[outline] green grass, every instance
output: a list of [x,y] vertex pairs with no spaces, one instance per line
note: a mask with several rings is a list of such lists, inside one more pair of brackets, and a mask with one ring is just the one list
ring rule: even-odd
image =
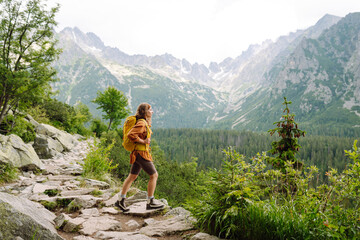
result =
[[5,183],[7,183],[15,181],[18,177],[19,173],[18,169],[14,167],[10,164],[6,164],[0,163],[0,184]]

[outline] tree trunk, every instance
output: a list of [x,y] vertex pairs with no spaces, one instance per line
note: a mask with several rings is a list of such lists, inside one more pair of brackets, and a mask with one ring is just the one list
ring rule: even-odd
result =
[[112,119],[110,119],[107,131],[109,131],[110,128],[112,123]]

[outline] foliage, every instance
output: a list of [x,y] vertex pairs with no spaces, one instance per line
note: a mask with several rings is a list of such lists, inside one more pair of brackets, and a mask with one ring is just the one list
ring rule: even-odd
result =
[[56,72],[51,66],[51,64],[61,52],[55,48],[56,41],[53,29],[56,25],[55,19],[55,15],[59,8],[59,5],[47,11],[45,3],[43,5],[41,0],[5,0],[0,2],[0,79],[0,124],[11,110],[24,110],[34,102],[44,97],[50,90],[50,83],[55,81],[54,77]]
[[97,96],[92,102],[97,104],[100,106],[96,109],[100,109],[104,112],[103,119],[109,120],[108,131],[112,126],[115,130],[120,123],[122,119],[128,116],[130,112],[130,110],[126,108],[128,105],[128,101],[124,93],[118,90],[114,87],[109,86],[103,93],[99,91],[97,92]]
[[91,193],[90,191],[90,195],[97,197],[103,195],[103,192],[97,189],[93,190]]
[[23,141],[27,143],[35,140],[35,132],[34,127],[30,122],[26,121],[22,115],[20,114],[13,115],[8,114],[0,125],[0,128],[2,133],[7,135],[12,134],[14,134],[20,137]]
[[0,163],[0,184],[3,183],[8,183],[13,181],[17,179],[18,177],[19,171],[14,167],[10,164],[4,163]]
[[50,120],[46,113],[46,110],[39,105],[36,105],[29,108],[28,107],[27,113],[34,118],[34,120],[38,122],[39,123],[50,124]]
[[102,143],[97,141],[95,137],[93,146],[90,145],[91,149],[84,160],[83,165],[82,163],[83,171],[82,175],[87,178],[97,179],[98,180],[107,182],[111,182],[111,171],[117,167],[117,165],[113,165],[111,160],[109,159],[110,151],[113,147],[115,143],[114,141],[110,144],[108,146],[104,147]]
[[[330,179],[328,185],[324,184],[317,186],[314,182],[318,168],[310,167],[305,170],[295,170],[290,163],[285,168],[285,173],[279,170],[267,169],[265,165],[266,155],[258,155],[246,162],[242,155],[229,151],[225,152],[228,159],[224,162],[222,171],[212,170],[204,193],[200,200],[190,203],[190,209],[197,218],[199,227],[213,234],[230,239],[354,239],[360,238],[360,213],[359,209],[360,195],[360,153],[354,142],[354,151],[346,152],[354,162],[339,175],[335,169],[327,174]],[[288,182],[282,180],[290,176],[298,189],[293,195],[282,191]]]
[[62,102],[55,99],[47,98],[49,99],[44,100],[41,105],[34,106],[39,109],[39,112],[45,111],[46,115],[41,119],[49,119],[51,125],[64,130],[71,133],[76,133],[87,136],[92,133],[84,126],[92,117],[90,113],[89,108],[84,104],[80,102],[74,107]]
[[57,189],[46,189],[44,192],[44,194],[49,195],[47,196],[52,197],[60,194],[61,191]]
[[277,129],[270,130],[271,134],[277,132],[284,137],[279,141],[272,143],[273,150],[281,153],[283,149],[281,140],[288,139],[291,152],[287,148],[284,155],[280,155],[280,164],[272,168],[268,168],[265,163],[269,158],[266,153],[258,154],[250,160],[245,160],[244,156],[231,149],[225,152],[227,158],[224,162],[221,170],[212,170],[209,174],[210,178],[205,189],[205,193],[198,200],[189,203],[190,209],[198,219],[198,226],[204,230],[221,237],[233,239],[358,239],[360,235],[360,154],[356,140],[353,145],[353,151],[344,151],[352,162],[340,173],[334,168],[326,173],[329,182],[318,185],[318,167],[294,168],[294,152],[299,146],[292,138],[304,134],[301,130],[292,132],[294,129],[299,130],[293,120],[293,115],[289,115],[288,103],[285,98],[286,112],[285,121],[280,121]]
[[107,127],[105,123],[99,118],[95,118],[91,121],[90,130],[91,128],[91,132],[95,133],[96,137],[100,138],[101,137],[103,133],[107,131]]
[[297,168],[302,167],[302,163],[297,160],[295,156],[301,146],[298,143],[297,138],[300,138],[300,136],[305,136],[305,132],[299,129],[298,130],[298,125],[294,120],[295,116],[294,114],[290,114],[290,110],[288,106],[292,103],[284,97],[284,102],[285,108],[283,112],[285,113],[280,121],[273,123],[277,125],[277,128],[269,130],[271,137],[276,131],[281,139],[278,141],[272,141],[272,149],[268,152],[274,155],[278,153],[278,156],[268,158],[268,162],[272,164],[273,167],[280,170],[285,171],[285,165],[287,161],[292,162]]
[[[155,139],[161,149],[163,150],[167,160],[171,162],[175,161],[179,163],[190,161],[193,157],[197,159],[198,169],[217,168],[221,167],[224,149],[230,146],[239,153],[249,158],[257,154],[269,150],[271,146],[271,141],[279,141],[280,137],[273,136],[263,133],[256,133],[247,131],[225,130],[193,129],[155,129],[152,139]],[[354,139],[341,137],[322,136],[306,135],[306,138],[300,138],[298,143],[302,146],[299,150],[297,158],[304,162],[304,167],[314,165],[319,169],[318,182],[328,181],[325,173],[331,170],[331,168],[335,168],[340,171],[344,170],[347,162],[344,150],[353,143]]]

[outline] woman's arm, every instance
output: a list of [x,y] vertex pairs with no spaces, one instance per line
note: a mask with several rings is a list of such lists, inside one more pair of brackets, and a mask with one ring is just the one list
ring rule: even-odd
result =
[[[147,139],[146,136],[146,126],[145,122],[141,121],[138,121],[133,128],[129,131],[127,135],[129,139],[133,142],[135,142],[143,144],[148,144],[150,143],[150,139]],[[146,137],[145,138],[145,139],[142,138]]]

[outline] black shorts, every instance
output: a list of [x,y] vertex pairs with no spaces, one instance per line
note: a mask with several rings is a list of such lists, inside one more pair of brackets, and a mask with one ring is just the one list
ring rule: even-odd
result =
[[139,154],[137,154],[136,159],[136,161],[132,164],[130,172],[132,174],[137,175],[140,173],[141,169],[145,169],[144,170],[148,175],[152,175],[157,172],[153,163],[154,162],[145,159]]

